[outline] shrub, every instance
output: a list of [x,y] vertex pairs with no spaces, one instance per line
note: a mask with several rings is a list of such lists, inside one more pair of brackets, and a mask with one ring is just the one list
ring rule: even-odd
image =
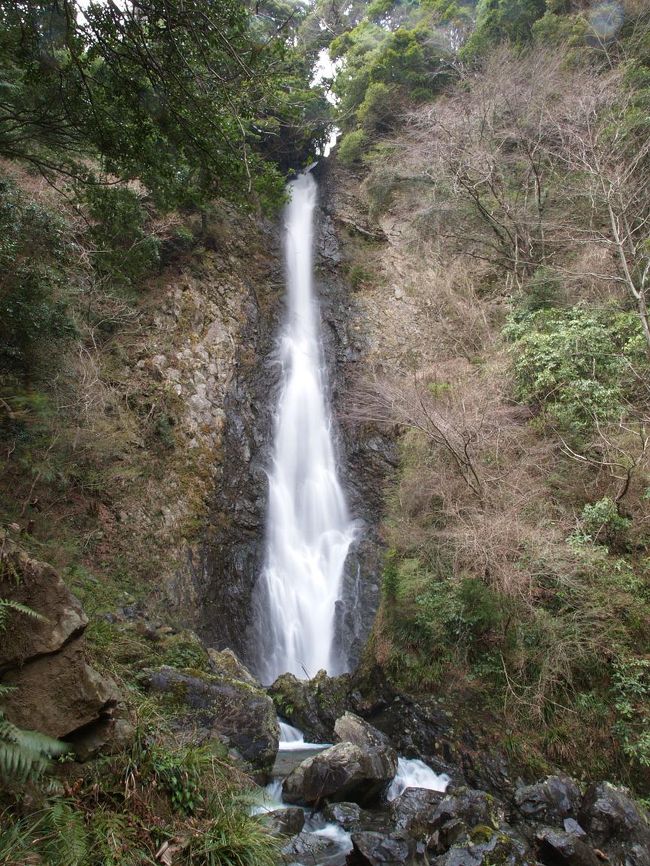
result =
[[609,496],[604,498],[592,504],[588,504],[584,506],[581,517],[581,523],[584,530],[593,541],[614,544],[620,544],[631,525],[631,520],[621,515],[615,502]]
[[83,197],[87,205],[92,224],[90,234],[95,246],[93,257],[95,268],[100,275],[127,286],[136,284],[151,272],[160,262],[160,240],[147,230],[148,215],[138,194],[127,187],[117,186],[92,186],[85,190]]
[[645,365],[639,342],[640,324],[635,314],[579,307],[574,307],[567,310],[541,309],[513,316],[506,327],[505,334],[512,342],[517,397],[526,402],[540,405],[551,421],[569,435],[580,437],[590,432],[596,424],[617,418],[623,410],[627,387],[631,384],[630,364]]
[[338,147],[338,154],[341,161],[346,165],[351,166],[356,163],[360,162],[366,141],[366,137],[365,132],[361,129],[356,129],[344,135]]
[[46,366],[51,373],[59,344],[68,339],[76,332],[68,312],[67,298],[64,289],[64,263],[67,250],[64,224],[58,217],[36,203],[28,201],[7,178],[0,178],[0,372],[9,373],[25,379],[33,379],[43,372]]

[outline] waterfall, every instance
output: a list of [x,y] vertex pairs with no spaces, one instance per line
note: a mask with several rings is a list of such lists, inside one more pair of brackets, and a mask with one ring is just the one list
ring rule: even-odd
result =
[[257,636],[259,651],[258,673],[264,682],[272,682],[280,673],[291,672],[302,678],[315,675],[320,668],[332,673],[341,673],[340,653],[332,652],[336,603],[340,596],[343,568],[355,532],[337,474],[331,419],[325,396],[326,382],[317,305],[313,297],[312,276],[313,213],[316,202],[316,182],[308,172],[289,184],[290,200],[285,212],[285,245],[288,301],[288,313],[280,344],[282,384],[275,422],[273,457],[269,477],[269,503],[267,521],[267,548],[264,568],[259,582]]

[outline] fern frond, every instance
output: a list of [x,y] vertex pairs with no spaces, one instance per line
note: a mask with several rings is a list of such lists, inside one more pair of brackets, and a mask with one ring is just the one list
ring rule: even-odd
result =
[[4,629],[7,617],[11,611],[18,612],[37,620],[46,620],[46,617],[24,604],[10,599],[0,598],[0,630]]
[[70,750],[70,745],[38,732],[26,730],[19,728],[9,721],[0,710],[0,777],[9,782],[22,782],[35,779],[42,775],[48,764],[50,758],[67,754]]

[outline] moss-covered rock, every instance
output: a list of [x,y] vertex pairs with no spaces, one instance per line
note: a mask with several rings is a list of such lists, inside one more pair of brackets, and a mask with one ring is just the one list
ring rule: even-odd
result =
[[252,678],[241,679],[223,674],[206,673],[195,669],[180,670],[166,665],[143,672],[142,682],[150,692],[161,695],[174,705],[178,712],[177,723],[187,728],[198,742],[224,738],[257,771],[265,778],[270,774],[278,750],[279,728],[273,702]]

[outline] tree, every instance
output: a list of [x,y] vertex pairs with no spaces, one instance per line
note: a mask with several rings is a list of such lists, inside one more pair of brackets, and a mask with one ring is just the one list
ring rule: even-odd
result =
[[[261,159],[259,146],[269,136],[262,119],[276,115],[293,123],[297,105],[285,93],[289,44],[282,32],[256,33],[250,15],[238,0],[216,0],[208,5],[197,0],[134,0],[123,4],[95,2],[83,6],[75,0],[0,0],[0,154],[29,163],[44,172],[60,172],[87,181],[140,178],[160,205],[188,204],[218,194],[240,201],[254,191],[266,201],[279,198],[282,180],[270,162]],[[292,76],[305,80],[297,101],[305,97],[306,70],[293,68]]]

